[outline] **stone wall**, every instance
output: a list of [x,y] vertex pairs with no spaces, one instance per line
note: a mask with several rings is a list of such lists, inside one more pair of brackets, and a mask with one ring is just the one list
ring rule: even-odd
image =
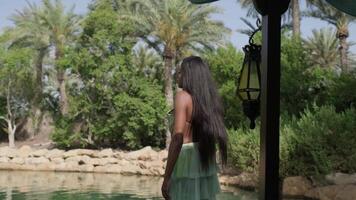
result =
[[149,146],[136,151],[126,152],[109,149],[98,150],[80,149],[65,151],[57,149],[33,149],[29,146],[25,145],[18,149],[14,149],[7,147],[0,147],[0,169],[13,170],[28,170],[51,171],[91,172],[108,173],[132,174],[141,175],[163,176],[165,171],[166,161],[168,153],[165,149],[158,152],[154,150]]

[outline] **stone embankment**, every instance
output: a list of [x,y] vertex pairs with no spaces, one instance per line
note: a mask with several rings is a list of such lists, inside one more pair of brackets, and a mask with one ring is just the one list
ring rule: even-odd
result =
[[[129,175],[164,176],[166,162],[168,154],[167,150],[154,151],[149,145],[139,150],[128,152],[110,149],[97,150],[81,149],[75,149],[67,151],[56,149],[34,149],[29,146],[25,145],[19,148],[0,147],[0,170],[17,170],[50,171],[84,172],[105,173],[116,173]],[[356,200],[356,174],[352,175],[349,174],[335,173],[326,176],[323,184],[318,183],[301,176],[292,177],[288,177],[283,180],[283,193],[284,199],[311,199],[330,200],[334,199],[341,200]],[[227,169],[218,173],[219,180],[222,185],[233,186],[248,190],[255,190],[258,186],[258,176],[248,173],[230,173]]]
[[130,174],[144,175],[161,176],[164,174],[166,160],[168,154],[166,150],[162,150],[158,152],[154,150],[149,146],[136,151],[126,152],[109,149],[98,150],[80,149],[75,149],[67,151],[56,149],[33,149],[29,146],[25,145],[18,149],[14,149],[7,147],[0,148],[0,169],[15,170],[28,170],[51,171],[87,172],[111,173]]

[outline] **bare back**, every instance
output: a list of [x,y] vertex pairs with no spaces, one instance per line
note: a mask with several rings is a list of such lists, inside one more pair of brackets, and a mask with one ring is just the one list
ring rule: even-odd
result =
[[[191,95],[187,92],[183,90],[177,92],[175,99],[175,128],[175,132],[182,132],[183,134],[183,143],[188,143],[192,142],[191,122],[193,106],[193,103]],[[184,124],[183,122],[184,119]]]

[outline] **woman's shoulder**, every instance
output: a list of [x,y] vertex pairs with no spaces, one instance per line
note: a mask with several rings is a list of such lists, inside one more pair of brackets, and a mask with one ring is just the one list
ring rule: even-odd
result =
[[177,91],[175,97],[176,100],[189,100],[191,99],[191,95],[186,91],[181,89],[182,90]]
[[178,90],[174,99],[174,107],[176,108],[180,108],[185,109],[191,107],[193,103],[193,100],[190,94],[187,92],[183,90],[180,90],[179,92]]

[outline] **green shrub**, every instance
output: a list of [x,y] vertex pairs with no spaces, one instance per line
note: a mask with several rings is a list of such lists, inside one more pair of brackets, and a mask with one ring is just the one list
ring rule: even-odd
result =
[[[281,120],[280,133],[280,172],[281,176],[290,176],[303,175],[307,176],[327,174],[333,172],[356,173],[356,139],[355,135],[356,127],[356,109],[349,109],[344,112],[336,112],[334,106],[326,106],[318,107],[315,105],[307,109],[302,113],[300,118],[294,117],[290,118],[284,117]],[[259,142],[259,130],[257,126],[254,130],[245,129],[229,130],[229,160],[233,165],[237,169],[241,171],[254,172],[258,172]]]
[[330,90],[329,104],[335,105],[337,111],[342,111],[349,108],[353,107],[354,109],[356,106],[356,93],[353,91],[356,91],[356,72],[351,72],[349,73],[342,73],[339,77],[335,78],[335,79],[332,86]]
[[259,129],[257,128],[252,130],[248,129],[244,130],[245,129],[230,130],[228,131],[229,141],[229,152],[228,156],[229,158],[229,162],[240,171],[251,172],[256,173],[258,172],[259,152]]
[[335,171],[348,173],[352,173],[356,172],[356,139],[355,135],[356,125],[356,113],[353,108],[338,114],[333,106],[327,106],[319,107],[315,106],[311,109],[306,109],[300,119],[294,119],[290,127],[291,127],[293,131],[286,129],[288,132],[286,140],[288,145],[286,154],[283,161],[283,173],[286,175],[311,175],[326,174]]

